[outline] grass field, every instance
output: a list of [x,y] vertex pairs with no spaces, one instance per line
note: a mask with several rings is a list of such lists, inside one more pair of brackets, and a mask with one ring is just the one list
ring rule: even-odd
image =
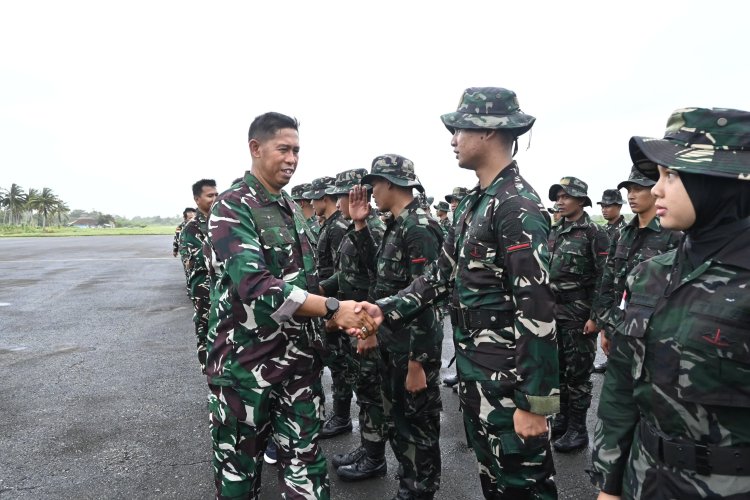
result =
[[36,227],[0,226],[0,237],[52,237],[75,236],[112,236],[135,235],[173,235],[175,230],[175,226],[156,226],[134,227],[112,228],[85,228],[63,227],[48,227],[44,229]]

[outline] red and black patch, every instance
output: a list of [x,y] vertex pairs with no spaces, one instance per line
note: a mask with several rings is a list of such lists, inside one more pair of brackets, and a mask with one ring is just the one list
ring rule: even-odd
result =
[[506,251],[508,252],[512,252],[520,250],[529,249],[531,248],[531,243],[529,242],[513,245],[506,247]]

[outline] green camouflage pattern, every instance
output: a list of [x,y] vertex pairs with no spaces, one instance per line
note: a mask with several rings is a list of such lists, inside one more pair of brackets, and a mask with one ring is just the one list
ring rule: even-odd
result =
[[187,283],[188,287],[188,294],[193,302],[194,310],[193,321],[195,326],[197,353],[202,372],[205,374],[206,354],[206,343],[208,328],[208,318],[210,303],[210,284],[207,267],[204,258],[203,247],[207,232],[207,223],[206,216],[198,210],[194,219],[188,222],[180,233],[180,252],[185,254],[186,266],[188,277]]
[[204,250],[212,285],[206,372],[212,395],[209,400],[210,424],[213,439],[215,479],[218,497],[235,498],[252,496],[260,484],[260,459],[270,432],[278,446],[280,470],[286,471],[282,488],[288,498],[329,498],[325,458],[317,442],[322,408],[320,404],[322,364],[320,358],[323,344],[310,319],[296,317],[295,313],[310,293],[317,293],[319,289],[312,235],[297,204],[285,193],[273,195],[248,171],[242,180],[217,197],[209,217],[207,243]]
[[454,199],[460,201],[468,195],[468,189],[464,187],[455,187],[450,194],[445,196],[445,201],[449,203]]
[[[602,226],[607,234],[608,240],[611,242],[616,235],[618,231],[626,226],[628,222],[622,214],[616,220],[611,223],[606,223],[602,225]],[[634,219],[638,219],[635,216]]]
[[750,112],[735,109],[717,108],[684,108],[674,111],[668,120],[664,138],[632,137],[629,144],[631,159],[647,178],[658,179],[657,164],[678,171],[703,175],[709,175],[750,181]]
[[445,218],[438,220],[438,222],[443,232],[444,240],[447,239],[449,231],[451,230],[453,226],[449,217],[445,217]]
[[516,94],[511,90],[495,87],[474,87],[465,89],[456,112],[449,113],[442,115],[441,119],[448,130],[452,133],[457,129],[505,129],[513,131],[515,135],[521,135],[530,129],[536,120],[533,116],[523,113],[520,109]]
[[646,177],[635,165],[631,167],[631,171],[627,180],[622,182],[617,186],[618,190],[623,188],[627,188],[628,186],[633,184],[638,186],[647,187],[655,185],[656,182],[654,180]]
[[411,160],[396,154],[385,154],[377,157],[373,160],[370,173],[361,180],[361,184],[372,184],[374,177],[381,177],[398,186],[405,187],[413,187],[424,193],[424,189],[416,176],[414,164]]
[[315,237],[314,245],[317,246],[317,241],[320,235],[321,226],[316,215],[314,215],[307,219],[306,218],[306,222]]
[[343,216],[340,211],[337,210],[323,222],[318,235],[317,248],[318,270],[318,274],[321,280],[327,279],[333,275],[335,270],[335,262],[338,256],[338,250],[342,240],[348,229],[349,223]]
[[326,191],[329,187],[333,186],[335,182],[335,177],[326,176],[320,178],[314,179],[311,184],[311,187],[309,191],[303,193],[303,199],[318,200],[322,198],[326,195]]
[[604,191],[601,200],[596,203],[602,205],[615,205],[613,204],[621,205],[625,204],[618,187],[618,189],[608,189]]
[[450,211],[450,206],[448,202],[444,201],[441,201],[434,205],[433,204],[433,208],[437,211],[441,211],[448,212]]
[[[490,499],[509,483],[525,482],[529,488],[535,488],[537,473],[507,467],[500,473],[496,462],[509,463],[510,457],[490,457],[484,450],[500,436],[514,431],[512,421],[502,420],[507,427],[494,427],[495,417],[517,408],[543,415],[551,415],[559,410],[559,376],[556,331],[553,315],[554,298],[549,285],[548,253],[546,245],[549,229],[549,219],[537,194],[520,174],[516,162],[511,162],[484,191],[473,189],[459,205],[455,214],[455,225],[444,245],[438,263],[427,268],[424,274],[397,295],[381,299],[377,303],[391,322],[407,320],[426,305],[440,298],[452,286],[451,305],[462,310],[487,310],[514,315],[513,326],[491,329],[466,329],[454,324],[454,341],[462,407],[471,447],[476,451],[482,485],[488,488],[484,495]],[[481,406],[482,401],[473,389],[478,385],[492,386],[491,406]],[[542,477],[549,478],[549,471],[539,471]],[[492,445],[493,455],[501,452]],[[478,414],[481,425],[472,419]]]
[[348,195],[350,190],[355,186],[360,184],[361,179],[368,173],[367,169],[361,168],[355,169],[347,170],[336,175],[335,181],[334,185],[330,187],[326,190],[326,194],[333,195]]
[[305,184],[300,184],[293,187],[290,192],[292,199],[296,201],[307,200],[304,196],[304,194],[312,189],[312,183],[303,183]]
[[745,470],[741,475],[715,474],[707,475],[685,468],[667,467],[643,448],[638,422],[642,418],[665,439],[725,447],[750,447],[750,392],[747,381],[750,370],[750,349],[747,326],[750,322],[750,261],[747,257],[750,233],[745,232],[691,272],[679,273],[678,249],[657,256],[638,265],[627,277],[624,325],[614,335],[599,407],[593,454],[592,481],[606,492],[636,499],[669,498],[745,498],[750,490],[750,477]]
[[578,198],[583,198],[585,201],[584,206],[592,206],[591,200],[587,195],[587,191],[588,187],[587,183],[575,177],[564,177],[556,184],[554,184],[550,187],[548,195],[549,200],[554,202],[557,201],[557,194],[561,189],[570,196]]
[[[592,390],[591,376],[596,350],[596,334],[583,334],[583,327],[589,319],[596,320],[594,299],[608,253],[609,242],[606,230],[593,222],[585,211],[576,222],[565,221],[553,227],[549,237],[548,248],[551,255],[550,268],[550,284],[557,301],[554,307],[554,315],[558,330],[561,404],[573,411],[585,414],[590,405]],[[570,300],[562,297],[567,294],[586,294],[586,296]]]
[[612,332],[621,324],[623,317],[622,311],[619,307],[625,287],[627,275],[640,263],[655,256],[676,248],[682,236],[682,232],[663,229],[657,215],[643,228],[639,228],[638,216],[634,216],[632,220],[621,229],[615,233],[611,239],[606,262],[602,275],[596,302],[597,325],[600,330],[604,328],[606,337],[611,340]]
[[185,274],[186,280],[189,278],[187,264],[188,254],[180,248],[180,237],[181,233],[185,226],[189,221],[182,221],[175,229],[175,233],[173,241],[173,253],[176,253],[180,255],[180,259],[183,267],[183,270]]

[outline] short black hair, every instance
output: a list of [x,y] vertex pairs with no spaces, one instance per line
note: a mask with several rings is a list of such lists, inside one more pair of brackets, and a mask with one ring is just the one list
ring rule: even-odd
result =
[[298,120],[283,114],[275,112],[268,112],[258,116],[253,121],[250,126],[248,134],[248,141],[253,139],[260,140],[264,140],[275,134],[278,130],[288,128],[298,130],[299,124]]
[[188,212],[196,212],[196,209],[192,207],[188,207],[184,209],[182,215],[184,216],[182,217],[186,217]]
[[215,180],[211,179],[201,179],[192,185],[192,192],[194,197],[197,197],[201,195],[204,187],[206,186],[215,188],[216,184]]

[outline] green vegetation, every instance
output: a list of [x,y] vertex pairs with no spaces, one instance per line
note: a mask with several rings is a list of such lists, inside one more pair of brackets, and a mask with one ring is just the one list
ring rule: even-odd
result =
[[175,226],[154,226],[132,227],[94,228],[84,228],[61,226],[44,228],[24,226],[8,226],[0,226],[0,237],[14,236],[37,237],[76,236],[133,235],[174,235],[175,230]]

